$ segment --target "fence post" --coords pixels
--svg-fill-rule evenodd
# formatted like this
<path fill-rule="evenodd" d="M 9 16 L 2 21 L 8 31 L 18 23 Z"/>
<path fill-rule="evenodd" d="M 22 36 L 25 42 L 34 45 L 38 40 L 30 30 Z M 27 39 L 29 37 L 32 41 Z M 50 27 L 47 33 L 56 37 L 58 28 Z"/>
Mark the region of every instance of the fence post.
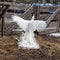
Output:
<path fill-rule="evenodd" d="M 59 9 L 58 16 L 58 20 L 57 25 L 58 23 L 57 29 L 59 33 L 60 31 L 59 32 L 60 29 L 60 11 Z"/>
<path fill-rule="evenodd" d="M 3 34 L 4 30 L 3 32 L 4 24 L 4 17 L 1 18 L 2 22 L 1 31 L 1 37 L 3 37 Z"/>
<path fill-rule="evenodd" d="M 33 7 L 33 12 L 35 15 L 35 20 L 39 20 L 40 18 L 40 6 L 35 4 Z"/>

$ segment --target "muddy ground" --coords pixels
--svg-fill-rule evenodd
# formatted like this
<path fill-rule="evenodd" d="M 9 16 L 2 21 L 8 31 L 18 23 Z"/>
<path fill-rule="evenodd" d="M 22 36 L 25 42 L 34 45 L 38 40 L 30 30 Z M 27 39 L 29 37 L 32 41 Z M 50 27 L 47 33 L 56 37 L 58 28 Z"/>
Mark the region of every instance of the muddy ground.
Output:
<path fill-rule="evenodd" d="M 60 38 L 59 37 L 57 38 L 49 36 L 37 36 L 36 34 L 36 40 L 37 38 L 39 45 L 40 43 L 40 49 L 35 49 L 37 50 L 33 49 L 29 49 L 31 50 L 26 49 L 24 50 L 20 48 L 18 48 L 18 43 L 17 45 L 18 41 L 14 38 L 16 37 L 19 38 L 16 36 L 4 36 L 2 39 L 0 36 L 0 60 L 60 60 Z"/>

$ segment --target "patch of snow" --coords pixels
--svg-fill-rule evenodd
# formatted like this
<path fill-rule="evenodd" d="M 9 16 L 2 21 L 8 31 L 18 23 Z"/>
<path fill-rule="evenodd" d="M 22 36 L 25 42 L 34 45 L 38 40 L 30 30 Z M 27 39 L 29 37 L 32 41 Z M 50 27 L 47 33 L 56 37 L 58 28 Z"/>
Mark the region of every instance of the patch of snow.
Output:
<path fill-rule="evenodd" d="M 33 3 L 32 6 L 45 6 L 49 7 L 50 6 L 54 6 L 54 4 L 48 3 L 41 4 L 37 3 Z"/>
<path fill-rule="evenodd" d="M 46 3 L 45 6 L 52 6 L 54 5 L 50 3 Z"/>
<path fill-rule="evenodd" d="M 53 33 L 49 34 L 50 36 L 59 37 L 60 37 L 60 33 Z"/>

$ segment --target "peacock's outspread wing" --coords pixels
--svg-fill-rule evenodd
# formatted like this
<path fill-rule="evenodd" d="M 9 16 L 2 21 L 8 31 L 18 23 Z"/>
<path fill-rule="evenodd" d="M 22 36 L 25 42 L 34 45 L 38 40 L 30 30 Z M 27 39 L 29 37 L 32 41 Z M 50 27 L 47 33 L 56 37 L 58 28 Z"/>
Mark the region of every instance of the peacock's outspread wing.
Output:
<path fill-rule="evenodd" d="M 20 28 L 22 28 L 25 32 L 28 25 L 29 21 L 23 19 L 23 18 L 13 15 L 12 18 L 12 20 L 18 24 Z"/>

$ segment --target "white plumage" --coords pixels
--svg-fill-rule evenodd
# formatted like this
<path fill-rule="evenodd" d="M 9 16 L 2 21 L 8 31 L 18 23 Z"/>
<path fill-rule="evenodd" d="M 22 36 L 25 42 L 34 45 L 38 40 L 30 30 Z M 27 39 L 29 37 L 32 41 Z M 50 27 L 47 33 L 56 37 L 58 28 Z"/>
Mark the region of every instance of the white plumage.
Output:
<path fill-rule="evenodd" d="M 25 32 L 24 36 L 23 36 L 19 39 L 22 40 L 18 42 L 18 46 L 23 48 L 32 49 L 36 49 L 40 48 L 40 47 L 37 41 L 34 36 L 34 31 L 37 30 L 39 32 L 44 31 L 44 30 L 46 27 L 46 22 L 44 21 L 34 20 L 34 14 L 32 18 L 30 19 L 32 20 L 24 20 L 23 18 L 16 16 L 12 16 L 12 20 L 18 24 L 20 28 L 22 28 Z"/>
<path fill-rule="evenodd" d="M 23 19 L 23 18 L 13 15 L 12 18 L 13 21 L 17 23 L 19 27 L 21 27 L 25 32 L 28 25 L 29 21 Z"/>
<path fill-rule="evenodd" d="M 16 16 L 12 16 L 13 21 L 17 23 L 19 26 L 20 27 L 21 27 L 25 32 L 29 24 L 32 24 L 34 32 L 36 30 L 39 32 L 43 31 L 46 27 L 46 21 L 38 20 L 34 20 L 34 16 L 30 19 L 32 20 L 24 20 L 23 18 Z"/>

